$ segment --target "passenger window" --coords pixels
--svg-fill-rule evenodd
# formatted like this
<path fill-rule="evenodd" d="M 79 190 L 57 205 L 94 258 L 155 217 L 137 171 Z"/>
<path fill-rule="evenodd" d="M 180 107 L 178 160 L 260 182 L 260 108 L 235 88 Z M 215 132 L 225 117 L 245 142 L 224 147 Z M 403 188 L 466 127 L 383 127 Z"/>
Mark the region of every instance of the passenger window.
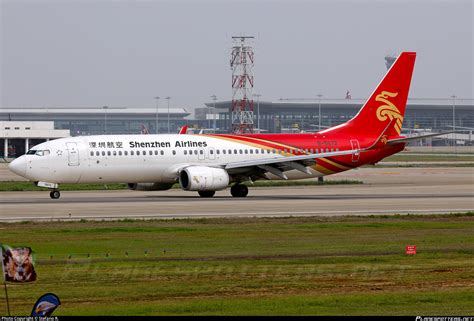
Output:
<path fill-rule="evenodd" d="M 241 155 L 243 153 L 242 149 L 240 149 L 239 152 Z"/>
<path fill-rule="evenodd" d="M 137 156 L 140 156 L 140 151 L 137 151 L 136 155 L 137 153 Z"/>
<path fill-rule="evenodd" d="M 183 151 L 184 155 L 187 155 L 187 150 L 185 150 Z"/>
<path fill-rule="evenodd" d="M 253 149 L 250 149 L 250 154 L 253 154 Z"/>
<path fill-rule="evenodd" d="M 102 156 L 105 156 L 106 155 L 105 151 L 102 151 Z"/>
<path fill-rule="evenodd" d="M 246 149 L 244 150 L 245 154 L 248 154 L 248 150 Z"/>
<path fill-rule="evenodd" d="M 124 151 L 124 155 L 127 156 L 128 156 L 128 151 Z"/>
<path fill-rule="evenodd" d="M 264 154 L 265 150 L 263 149 L 261 149 L 261 154 Z"/>
<path fill-rule="evenodd" d="M 120 151 L 118 152 L 119 156 L 122 156 L 122 151 Z"/>
<path fill-rule="evenodd" d="M 209 152 L 212 156 L 214 153 L 212 149 L 210 149 Z"/>
<path fill-rule="evenodd" d="M 96 156 L 100 156 L 100 152 L 98 151 L 96 151 Z"/>
<path fill-rule="evenodd" d="M 134 152 L 133 149 L 130 153 L 131 156 L 134 156 Z"/>
<path fill-rule="evenodd" d="M 224 153 L 222 154 L 226 154 L 226 150 L 224 148 L 222 152 Z"/>
<path fill-rule="evenodd" d="M 220 153 L 220 150 L 218 149 L 217 148 L 216 152 L 219 156 Z"/>
<path fill-rule="evenodd" d="M 198 153 L 198 151 L 196 150 L 194 150 L 194 154 L 197 155 Z"/>
<path fill-rule="evenodd" d="M 172 152 L 173 155 L 176 155 L 176 151 L 174 149 Z"/>
<path fill-rule="evenodd" d="M 234 154 L 237 154 L 237 150 L 235 148 L 234 150 Z"/>
<path fill-rule="evenodd" d="M 154 155 L 158 155 L 158 150 L 155 150 L 154 153 Z"/>
<path fill-rule="evenodd" d="M 117 156 L 117 152 L 115 151 L 113 151 L 113 156 Z"/>
<path fill-rule="evenodd" d="M 164 151 L 162 150 L 161 149 L 160 153 L 163 157 L 164 154 Z"/>
<path fill-rule="evenodd" d="M 111 156 L 111 151 L 107 151 L 107 155 L 110 156 Z"/>
<path fill-rule="evenodd" d="M 203 150 L 201 150 L 198 152 L 202 155 L 203 154 Z"/>
<path fill-rule="evenodd" d="M 146 151 L 142 151 L 142 155 L 145 156 L 146 156 Z"/>
<path fill-rule="evenodd" d="M 259 150 L 257 149 L 255 149 L 255 153 L 258 154 L 259 152 Z"/>
<path fill-rule="evenodd" d="M 153 155 L 153 151 L 150 150 L 149 152 L 149 156 L 152 156 Z"/>
<path fill-rule="evenodd" d="M 92 150 L 90 153 L 90 156 L 94 156 L 94 152 Z"/>

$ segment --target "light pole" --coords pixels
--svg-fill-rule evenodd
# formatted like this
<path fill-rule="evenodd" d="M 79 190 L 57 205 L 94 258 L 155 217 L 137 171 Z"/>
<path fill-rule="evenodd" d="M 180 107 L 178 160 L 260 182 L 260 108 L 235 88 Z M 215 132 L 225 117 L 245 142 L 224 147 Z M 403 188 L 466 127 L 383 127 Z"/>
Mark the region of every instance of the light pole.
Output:
<path fill-rule="evenodd" d="M 157 135 L 159 133 L 158 126 L 158 119 L 159 121 L 158 110 L 159 101 L 160 97 L 159 96 L 155 96 L 154 99 L 156 99 L 156 107 L 155 124 L 155 130 Z"/>
<path fill-rule="evenodd" d="M 210 97 L 213 99 L 213 131 L 215 134 L 216 130 L 216 116 L 215 105 L 217 98 L 217 97 L 215 94 Z"/>
<path fill-rule="evenodd" d="M 169 106 L 171 97 L 169 96 L 164 99 L 167 99 L 168 103 L 167 102 L 168 112 L 167 119 L 168 135 L 170 132 L 170 115 Z"/>
<path fill-rule="evenodd" d="M 455 99 L 458 97 L 454 94 L 450 96 L 452 99 L 452 111 L 453 129 L 453 144 L 455 147 L 456 149 L 456 132 L 455 113 Z"/>
<path fill-rule="evenodd" d="M 258 133 L 260 133 L 260 126 L 259 117 L 260 119 L 259 114 L 259 103 L 260 97 L 263 95 L 259 94 L 254 94 L 253 96 L 257 97 L 257 125 Z"/>
<path fill-rule="evenodd" d="M 318 129 L 319 127 L 319 131 L 321 131 L 321 97 L 324 95 L 320 94 L 317 94 L 317 95 L 319 102 L 319 114 L 318 118 L 319 124 Z"/>
<path fill-rule="evenodd" d="M 104 134 L 108 133 L 107 132 L 107 109 L 110 107 L 106 106 L 103 106 L 104 112 Z"/>

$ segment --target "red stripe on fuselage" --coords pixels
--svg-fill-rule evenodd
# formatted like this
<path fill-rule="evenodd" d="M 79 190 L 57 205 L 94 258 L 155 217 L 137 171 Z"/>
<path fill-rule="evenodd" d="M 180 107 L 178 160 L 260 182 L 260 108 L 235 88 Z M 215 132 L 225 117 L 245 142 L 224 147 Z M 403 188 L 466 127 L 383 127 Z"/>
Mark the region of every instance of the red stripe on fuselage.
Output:
<path fill-rule="evenodd" d="M 358 139 L 362 148 L 365 146 L 370 146 L 374 141 L 369 137 L 359 137 L 359 138 L 336 135 L 323 135 L 316 133 L 303 134 L 247 134 L 243 135 L 221 134 L 216 134 L 204 135 L 211 137 L 233 140 L 239 142 L 263 146 L 269 149 L 274 149 L 282 151 L 292 149 L 294 155 L 301 155 L 308 154 L 305 152 L 301 153 L 300 150 L 312 149 L 321 152 L 329 151 L 338 149 L 341 151 L 353 149 L 350 143 L 350 139 Z M 338 172 L 358 167 L 362 165 L 375 163 L 386 157 L 396 153 L 404 149 L 405 143 L 394 145 L 385 145 L 383 148 L 362 152 L 358 161 L 352 162 L 352 155 L 336 156 L 328 158 L 329 162 L 324 159 L 317 159 L 319 165 L 331 171 Z M 336 143 L 333 147 L 327 146 L 327 142 Z M 342 167 L 331 164 L 331 162 L 332 162 Z"/>

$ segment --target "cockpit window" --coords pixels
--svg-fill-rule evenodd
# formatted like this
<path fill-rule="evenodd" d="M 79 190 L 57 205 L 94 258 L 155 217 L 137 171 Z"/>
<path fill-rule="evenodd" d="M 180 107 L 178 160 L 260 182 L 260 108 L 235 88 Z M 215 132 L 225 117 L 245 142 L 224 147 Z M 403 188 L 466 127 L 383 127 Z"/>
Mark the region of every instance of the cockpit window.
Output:
<path fill-rule="evenodd" d="M 45 156 L 50 154 L 50 151 L 48 150 L 29 150 L 27 153 L 27 155 L 34 155 L 41 156 Z"/>

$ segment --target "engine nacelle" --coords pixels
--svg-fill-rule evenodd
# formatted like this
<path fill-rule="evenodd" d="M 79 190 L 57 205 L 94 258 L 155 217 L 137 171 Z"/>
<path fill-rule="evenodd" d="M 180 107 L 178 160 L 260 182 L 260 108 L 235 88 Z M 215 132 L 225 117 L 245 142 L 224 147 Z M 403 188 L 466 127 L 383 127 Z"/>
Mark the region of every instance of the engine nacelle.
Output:
<path fill-rule="evenodd" d="M 215 168 L 203 166 L 191 166 L 182 170 L 179 175 L 179 183 L 182 189 L 189 191 L 214 191 L 226 189 L 228 185 L 230 180 L 228 173 L 223 169 L 219 168 Z"/>
<path fill-rule="evenodd" d="M 169 189 L 175 184 L 173 183 L 127 183 L 127 187 L 131 190 L 148 191 L 168 190 Z"/>

